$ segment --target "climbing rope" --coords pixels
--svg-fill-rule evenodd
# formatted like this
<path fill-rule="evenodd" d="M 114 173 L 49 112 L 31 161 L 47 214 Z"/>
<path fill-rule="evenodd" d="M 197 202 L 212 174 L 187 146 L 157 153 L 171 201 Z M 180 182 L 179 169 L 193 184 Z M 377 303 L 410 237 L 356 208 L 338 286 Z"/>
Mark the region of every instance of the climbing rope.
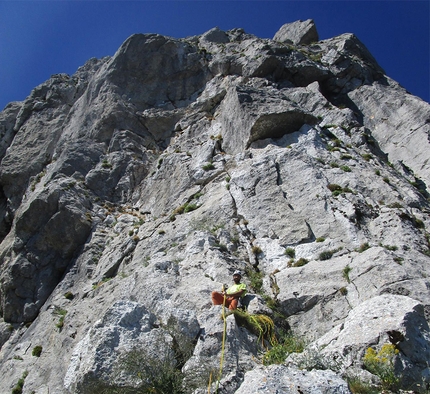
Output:
<path fill-rule="evenodd" d="M 212 371 L 209 376 L 208 390 L 208 394 L 210 394 L 210 388 L 212 380 Z"/>
<path fill-rule="evenodd" d="M 226 294 L 224 293 L 224 294 L 222 309 L 223 329 L 222 344 L 220 362 L 220 366 L 218 378 L 216 386 L 215 393 L 216 394 L 218 393 L 219 383 L 221 379 L 222 374 L 223 364 L 225 349 L 226 328 L 227 326 L 226 321 L 225 306 L 226 298 Z M 223 292 L 224 292 L 224 285 L 222 288 Z"/>

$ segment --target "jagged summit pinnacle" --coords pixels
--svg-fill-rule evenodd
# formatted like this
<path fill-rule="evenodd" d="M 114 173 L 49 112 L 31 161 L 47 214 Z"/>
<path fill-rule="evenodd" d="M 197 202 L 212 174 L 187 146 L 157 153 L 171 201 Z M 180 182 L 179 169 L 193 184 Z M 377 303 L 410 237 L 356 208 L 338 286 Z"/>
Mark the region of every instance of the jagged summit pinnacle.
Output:
<path fill-rule="evenodd" d="M 363 384 L 380 380 L 380 386 L 388 384 L 376 366 L 381 350 L 391 358 L 379 367 L 388 369 L 397 387 L 420 392 L 429 382 L 429 242 L 429 105 L 408 93 L 387 76 L 360 40 L 351 33 L 319 41 L 313 21 L 284 24 L 272 39 L 259 38 L 240 29 L 223 31 L 216 27 L 198 36 L 177 39 L 156 34 L 136 34 L 128 38 L 112 57 L 90 60 L 73 75 L 57 74 L 35 88 L 24 102 L 10 104 L 0 114 L 0 368 L 0 392 L 46 393 L 145 392 L 207 392 L 210 371 L 218 370 L 222 354 L 225 366 L 212 386 L 224 394 L 315 387 L 324 392 L 348 393 L 348 376 L 359 376 Z M 274 322 L 269 337 L 245 323 L 245 316 L 228 315 L 225 326 L 220 318 L 221 306 L 211 304 L 210 294 L 230 281 L 234 271 L 241 270 L 248 292 L 243 302 L 252 321 Z M 286 334 L 305 345 L 303 354 L 288 355 L 281 343 Z"/>

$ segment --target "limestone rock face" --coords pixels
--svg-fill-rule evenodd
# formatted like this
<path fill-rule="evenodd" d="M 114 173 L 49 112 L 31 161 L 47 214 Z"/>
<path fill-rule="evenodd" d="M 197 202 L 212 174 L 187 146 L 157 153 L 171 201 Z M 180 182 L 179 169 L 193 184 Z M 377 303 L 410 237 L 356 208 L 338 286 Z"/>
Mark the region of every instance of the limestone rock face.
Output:
<path fill-rule="evenodd" d="M 394 86 L 396 89 L 390 89 L 383 85 L 373 86 L 372 95 L 368 94 L 369 86 L 363 86 L 349 94 L 352 99 L 363 113 L 365 126 L 375 130 L 374 135 L 383 151 L 387 154 L 389 159 L 404 166 L 412 181 L 422 179 L 427 186 L 429 182 L 428 153 L 420 141 L 428 138 L 430 118 L 430 113 L 427 103 L 416 97 L 406 94 L 395 94 L 394 92 L 403 90 L 393 81 L 387 78 L 388 86 Z M 403 130 L 398 134 L 396 130 Z"/>
<path fill-rule="evenodd" d="M 297 393 L 347 393 L 351 376 L 376 385 L 384 383 L 375 371 L 366 370 L 362 361 L 369 347 L 377 353 L 387 344 L 397 351 L 391 367 L 401 389 L 421 391 L 429 384 L 430 269 L 428 168 L 430 106 L 391 81 L 357 37 L 349 33 L 320 42 L 312 20 L 284 25 L 272 40 L 258 38 L 238 28 L 226 32 L 216 27 L 200 36 L 177 39 L 156 34 L 136 34 L 127 39 L 112 58 L 91 59 L 73 75 L 57 74 L 33 90 L 24 102 L 9 104 L 0 115 L 0 392 L 10 392 L 24 378 L 22 393 L 177 392 L 177 386 L 196 394 L 215 391 L 226 394 L 263 391 Z M 229 314 L 222 320 L 222 306 L 212 306 L 211 293 L 230 281 L 238 268 L 249 291 L 243 301 L 252 322 L 259 316 L 271 323 L 278 342 L 287 334 L 305 341 L 305 352 L 276 359 L 279 365 L 267 365 L 267 350 L 277 344 L 238 314 Z"/>

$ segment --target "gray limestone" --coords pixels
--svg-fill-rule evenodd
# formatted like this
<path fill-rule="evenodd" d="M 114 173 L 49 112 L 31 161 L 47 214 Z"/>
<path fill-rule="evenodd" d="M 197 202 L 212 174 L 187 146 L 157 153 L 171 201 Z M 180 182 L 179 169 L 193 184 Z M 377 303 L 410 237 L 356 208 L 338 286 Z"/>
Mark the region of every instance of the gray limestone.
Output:
<path fill-rule="evenodd" d="M 379 378 L 363 368 L 362 359 L 367 348 L 394 342 L 400 352 L 394 364 L 404 390 L 419 381 L 416 392 L 430 382 L 428 367 L 430 306 L 429 261 L 428 147 L 429 104 L 411 95 L 389 78 L 358 38 L 351 33 L 320 41 L 312 20 L 284 25 L 272 40 L 258 38 L 240 29 L 225 31 L 215 28 L 199 36 L 177 39 L 156 34 L 137 34 L 129 37 L 112 57 L 90 60 L 73 75 L 58 74 L 34 89 L 24 102 L 8 104 L 0 116 L 0 392 L 11 392 L 26 371 L 23 394 L 70 394 L 142 389 L 151 378 L 137 379 L 147 370 L 152 378 L 173 370 L 186 384 L 186 392 L 206 393 L 209 381 L 224 394 L 252 392 L 304 393 L 348 393 L 346 378 L 352 374 L 377 385 Z M 279 365 L 263 365 L 262 356 L 272 345 L 233 315 L 227 316 L 224 353 L 222 307 L 211 304 L 210 293 L 231 282 L 234 270 L 241 269 L 249 291 L 244 301 L 251 316 L 262 315 L 272 317 L 278 338 L 284 330 L 307 342 L 303 355 L 291 355 Z M 154 354 L 165 360 L 154 369 Z M 224 365 L 220 376 L 219 369 L 222 354 Z"/>

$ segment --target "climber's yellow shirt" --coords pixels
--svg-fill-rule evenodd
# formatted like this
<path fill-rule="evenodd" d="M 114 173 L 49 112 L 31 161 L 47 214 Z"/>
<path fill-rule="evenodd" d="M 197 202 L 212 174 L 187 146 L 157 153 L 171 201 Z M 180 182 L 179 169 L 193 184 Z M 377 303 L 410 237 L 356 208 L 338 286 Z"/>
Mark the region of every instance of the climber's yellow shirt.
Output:
<path fill-rule="evenodd" d="M 229 287 L 226 292 L 228 294 L 233 294 L 238 292 L 242 290 L 244 290 L 244 291 L 241 297 L 242 297 L 245 295 L 246 291 L 246 284 L 242 283 L 238 284 L 235 284 Z"/>

